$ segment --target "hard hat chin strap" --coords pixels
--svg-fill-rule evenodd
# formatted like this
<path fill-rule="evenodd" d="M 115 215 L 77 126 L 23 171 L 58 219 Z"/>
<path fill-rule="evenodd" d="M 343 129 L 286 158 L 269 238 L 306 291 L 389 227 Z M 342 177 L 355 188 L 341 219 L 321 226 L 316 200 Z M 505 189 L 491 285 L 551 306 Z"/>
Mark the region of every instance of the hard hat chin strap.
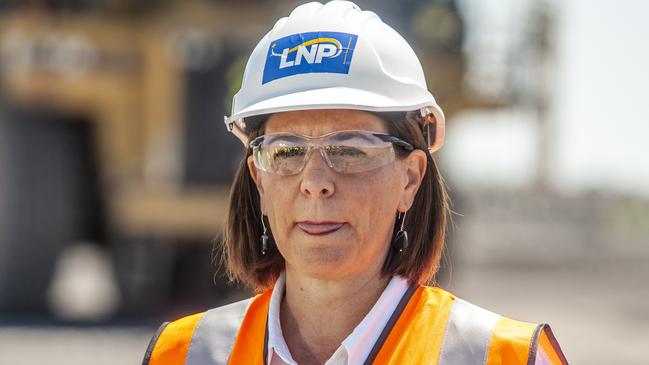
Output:
<path fill-rule="evenodd" d="M 429 152 L 431 155 L 443 145 L 445 134 L 445 127 L 444 123 L 437 120 L 434 113 L 431 108 L 425 107 L 420 109 L 420 113 L 422 125 L 422 131 L 426 140 Z"/>
<path fill-rule="evenodd" d="M 420 109 L 420 113 L 422 126 L 422 131 L 426 140 L 427 146 L 430 152 L 430 150 L 435 141 L 435 131 L 430 129 L 435 127 L 436 121 L 433 113 L 430 108 L 425 107 Z"/>
<path fill-rule="evenodd" d="M 243 119 L 228 121 L 228 117 L 224 116 L 225 123 L 228 131 L 235 135 L 244 145 L 247 149 L 250 141 L 249 137 L 247 133 L 241 129 L 239 125 L 243 123 Z"/>

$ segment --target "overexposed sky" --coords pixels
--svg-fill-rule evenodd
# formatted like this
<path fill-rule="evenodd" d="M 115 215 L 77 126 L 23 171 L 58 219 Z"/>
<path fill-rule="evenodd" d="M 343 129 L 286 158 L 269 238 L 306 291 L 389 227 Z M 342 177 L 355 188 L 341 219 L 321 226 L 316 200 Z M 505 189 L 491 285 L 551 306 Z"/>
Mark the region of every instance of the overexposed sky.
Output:
<path fill-rule="evenodd" d="M 649 2 L 629 0 L 614 1 L 557 0 L 549 2 L 554 13 L 552 39 L 553 57 L 550 61 L 549 73 L 545 77 L 548 88 L 550 135 L 550 182 L 558 190 L 568 192 L 595 190 L 635 194 L 649 197 L 649 22 L 645 20 L 649 11 Z M 532 181 L 536 173 L 537 139 L 538 127 L 534 122 L 533 109 L 526 112 L 517 107 L 511 110 L 491 111 L 471 111 L 449 121 L 447 142 L 443 156 L 447 168 L 454 181 L 464 186 L 523 186 Z M 519 42 L 524 31 L 525 14 L 533 0 L 463 0 L 463 5 L 469 24 L 468 48 L 469 52 L 482 49 L 477 66 L 495 72 L 504 72 L 501 66 L 489 67 L 488 63 L 503 60 L 498 54 L 507 42 Z M 489 49 L 496 51 L 489 56 Z M 533 74 L 535 70 L 524 71 Z"/>
<path fill-rule="evenodd" d="M 649 2 L 632 0 L 604 1 L 571 0 L 558 2 L 561 11 L 559 19 L 557 58 L 557 92 L 553 99 L 553 117 L 558 133 L 556 162 L 558 168 L 556 178 L 557 185 L 572 189 L 592 187 L 640 193 L 649 196 L 649 23 L 646 18 L 649 13 Z"/>

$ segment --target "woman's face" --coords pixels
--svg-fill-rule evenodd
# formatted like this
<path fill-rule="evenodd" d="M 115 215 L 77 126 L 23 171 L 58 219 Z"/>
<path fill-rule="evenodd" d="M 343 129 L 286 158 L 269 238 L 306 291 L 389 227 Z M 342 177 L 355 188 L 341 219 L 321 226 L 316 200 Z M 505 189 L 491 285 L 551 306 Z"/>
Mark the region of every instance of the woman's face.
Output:
<path fill-rule="evenodd" d="M 262 211 L 267 216 L 277 247 L 285 260 L 287 269 L 301 274 L 324 279 L 339 279 L 353 276 L 379 273 L 391 244 L 392 230 L 397 212 L 409 209 L 425 172 L 426 158 L 423 151 L 415 150 L 406 158 L 369 171 L 351 174 L 338 173 L 330 168 L 316 150 L 312 153 L 304 169 L 296 175 L 283 176 L 255 169 L 252 157 L 247 162 L 260 194 Z M 369 113 L 353 110 L 307 110 L 272 114 L 266 124 L 265 133 L 285 132 L 310 136 L 318 136 L 339 130 L 363 130 L 387 133 L 382 120 Z"/>

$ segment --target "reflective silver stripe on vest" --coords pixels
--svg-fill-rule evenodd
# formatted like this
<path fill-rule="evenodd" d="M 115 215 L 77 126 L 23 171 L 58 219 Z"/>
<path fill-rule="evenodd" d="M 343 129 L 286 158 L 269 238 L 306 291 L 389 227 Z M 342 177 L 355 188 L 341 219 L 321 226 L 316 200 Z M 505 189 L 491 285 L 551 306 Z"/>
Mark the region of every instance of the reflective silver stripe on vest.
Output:
<path fill-rule="evenodd" d="M 239 328 L 252 299 L 248 299 L 206 311 L 198 323 L 193 335 L 189 348 L 186 360 L 185 365 L 226 365 Z"/>
<path fill-rule="evenodd" d="M 445 334 L 440 352 L 439 365 L 474 364 L 486 364 L 490 340 L 499 315 L 460 299 L 455 299 L 447 324 Z"/>

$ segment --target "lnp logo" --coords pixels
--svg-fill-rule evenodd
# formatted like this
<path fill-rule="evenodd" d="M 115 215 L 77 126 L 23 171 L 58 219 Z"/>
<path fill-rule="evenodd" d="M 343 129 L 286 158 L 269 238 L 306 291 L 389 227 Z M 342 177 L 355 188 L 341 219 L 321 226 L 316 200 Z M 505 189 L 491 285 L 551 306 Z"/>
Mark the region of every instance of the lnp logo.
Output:
<path fill-rule="evenodd" d="M 339 73 L 344 74 L 348 73 L 357 39 L 357 35 L 338 32 L 309 32 L 295 34 L 278 39 L 272 42 L 269 48 L 264 69 L 262 84 L 281 78 L 293 75 L 308 73 Z"/>

